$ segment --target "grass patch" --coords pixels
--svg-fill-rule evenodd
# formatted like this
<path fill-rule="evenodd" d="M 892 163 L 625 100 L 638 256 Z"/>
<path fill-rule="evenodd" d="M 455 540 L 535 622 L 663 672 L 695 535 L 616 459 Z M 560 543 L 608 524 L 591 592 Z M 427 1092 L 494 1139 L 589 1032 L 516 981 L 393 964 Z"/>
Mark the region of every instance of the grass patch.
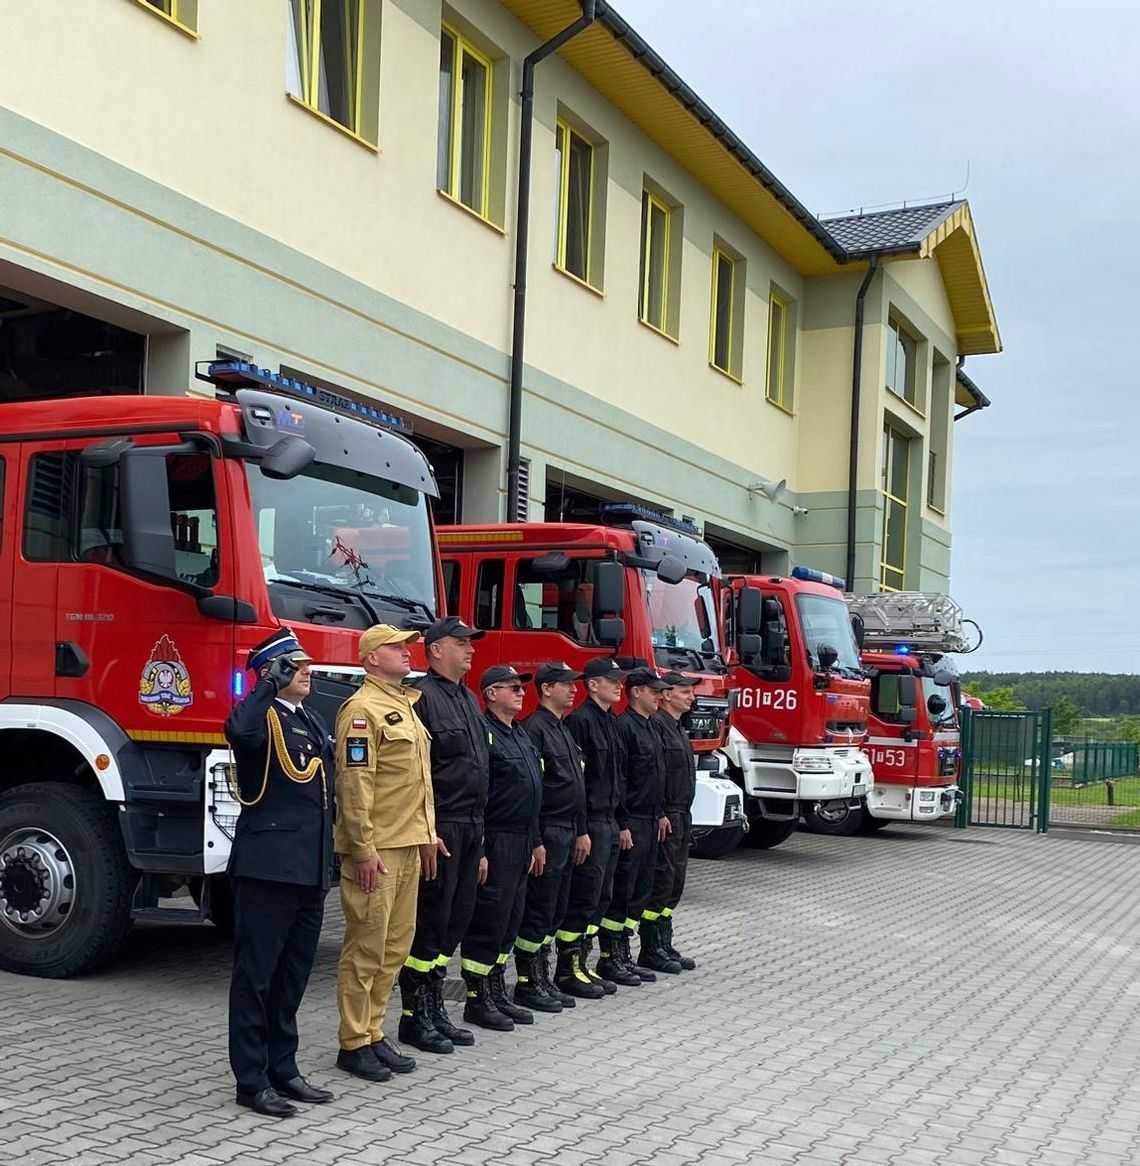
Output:
<path fill-rule="evenodd" d="M 991 801 L 1027 803 L 1034 785 L 1030 777 L 1013 774 L 1004 776 L 985 776 L 974 780 L 973 797 L 975 805 Z M 1064 807 L 1109 809 L 1108 787 L 1103 780 L 1080 787 L 1051 785 L 1050 802 L 1054 811 Z M 1111 826 L 1140 826 L 1140 774 L 1113 779 L 1113 806 L 1122 808 L 1122 812 L 1102 823 Z M 1036 805 L 1040 807 L 1040 790 L 1036 795 Z M 1058 776 L 1054 773 L 1054 784 Z"/>

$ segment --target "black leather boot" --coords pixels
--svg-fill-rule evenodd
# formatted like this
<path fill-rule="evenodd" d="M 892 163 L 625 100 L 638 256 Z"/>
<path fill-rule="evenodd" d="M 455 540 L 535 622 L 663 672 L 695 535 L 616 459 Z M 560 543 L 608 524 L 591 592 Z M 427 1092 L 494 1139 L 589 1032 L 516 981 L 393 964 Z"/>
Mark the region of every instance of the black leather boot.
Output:
<path fill-rule="evenodd" d="M 582 967 L 579 941 L 559 941 L 557 962 L 554 977 L 555 988 L 565 996 L 596 1000 L 603 998 L 606 994 L 600 981 L 596 982 L 588 976 Z"/>
<path fill-rule="evenodd" d="M 618 957 L 629 971 L 638 976 L 640 981 L 644 983 L 656 982 L 656 974 L 650 969 L 633 960 L 630 947 L 630 934 L 623 931 L 622 935 L 616 945 L 620 953 Z"/>
<path fill-rule="evenodd" d="M 551 948 L 544 945 L 536 955 L 535 964 L 535 974 L 543 989 L 546 994 L 561 1004 L 563 1009 L 574 1008 L 576 1004 L 574 996 L 560 990 L 552 981 L 549 961 Z"/>
<path fill-rule="evenodd" d="M 600 954 L 597 964 L 598 974 L 618 985 L 628 987 L 640 986 L 642 979 L 636 970 L 632 969 L 623 957 L 622 948 L 623 934 L 603 929 L 599 934 L 599 946 Z"/>
<path fill-rule="evenodd" d="M 514 1002 L 536 1011 L 551 1013 L 562 1012 L 562 1001 L 552 994 L 548 994 L 538 973 L 538 953 L 523 953 L 516 950 L 515 961 L 517 978 L 513 994 Z"/>
<path fill-rule="evenodd" d="M 673 925 L 672 916 L 661 918 L 658 925 L 662 948 L 670 957 L 680 963 L 683 970 L 694 970 L 697 965 L 693 958 L 682 954 L 673 944 Z"/>
<path fill-rule="evenodd" d="M 681 963 L 672 959 L 662 948 L 658 923 L 642 919 L 640 926 L 640 949 L 637 961 L 638 967 L 669 974 L 681 974 Z"/>
<path fill-rule="evenodd" d="M 499 1012 L 511 1019 L 514 1023 L 528 1025 L 534 1023 L 534 1017 L 532 1012 L 512 1002 L 506 993 L 505 976 L 505 968 L 503 964 L 496 964 L 487 978 L 491 1000 Z"/>
<path fill-rule="evenodd" d="M 431 984 L 426 973 L 404 971 L 401 978 L 401 1013 L 398 1031 L 399 1041 L 428 1053 L 449 1054 L 454 1051 L 453 1042 L 435 1026 L 430 1005 Z"/>
<path fill-rule="evenodd" d="M 589 966 L 593 942 L 593 936 L 586 935 L 579 940 L 580 964 L 582 970 L 591 982 L 601 986 L 605 995 L 613 995 L 617 990 L 617 984 L 611 979 L 606 978 Z"/>
<path fill-rule="evenodd" d="M 468 1023 L 496 1031 L 506 1032 L 514 1029 L 514 1021 L 498 1009 L 490 993 L 490 985 L 487 976 L 465 971 L 461 974 L 467 987 L 464 1011 L 464 1020 Z"/>
<path fill-rule="evenodd" d="M 475 1044 L 474 1034 L 468 1029 L 456 1026 L 451 1020 L 447 1012 L 444 999 L 444 987 L 446 976 L 446 968 L 440 967 L 432 972 L 428 1001 L 428 1006 L 432 1021 L 437 1030 L 446 1037 L 456 1046 L 471 1046 Z"/>

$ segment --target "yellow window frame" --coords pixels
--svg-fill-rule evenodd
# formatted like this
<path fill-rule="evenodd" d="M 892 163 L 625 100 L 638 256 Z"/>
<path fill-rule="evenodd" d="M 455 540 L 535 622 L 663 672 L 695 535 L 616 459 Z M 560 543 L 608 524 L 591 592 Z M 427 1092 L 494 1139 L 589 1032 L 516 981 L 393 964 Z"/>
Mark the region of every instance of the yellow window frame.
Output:
<path fill-rule="evenodd" d="M 789 412 L 792 408 L 790 386 L 786 383 L 787 361 L 787 338 L 789 318 L 789 303 L 784 297 L 772 291 L 769 300 L 768 355 L 766 375 L 766 398 L 773 404 Z M 773 337 L 772 321 L 774 314 L 773 307 L 779 308 L 781 323 L 778 336 Z"/>
<path fill-rule="evenodd" d="M 195 39 L 199 36 L 196 27 L 197 19 L 197 3 L 186 4 L 184 0 L 134 0 L 137 4 L 175 26 L 180 31 Z M 184 15 L 187 10 L 190 14 L 189 18 L 184 19 Z"/>
<path fill-rule="evenodd" d="M 581 278 L 592 287 L 592 246 L 594 234 L 594 217 L 595 145 L 567 122 L 561 118 L 556 121 L 556 136 L 561 131 L 563 144 L 560 161 L 559 188 L 559 215 L 556 266 L 574 279 Z M 583 248 L 585 271 L 582 277 L 569 270 L 566 264 L 566 250 L 569 221 L 569 190 L 571 143 L 572 137 L 584 144 L 589 152 L 588 200 L 586 230 Z"/>
<path fill-rule="evenodd" d="M 319 108 L 321 8 L 324 0 L 294 0 L 299 4 L 302 18 L 298 32 L 298 48 L 301 64 L 300 68 L 302 92 L 300 99 L 304 105 L 325 116 Z M 361 137 L 362 93 L 364 57 L 365 10 L 368 0 L 360 0 L 357 7 L 356 58 L 354 65 L 354 93 L 352 119 L 353 123 L 348 129 L 356 136 Z M 345 9 L 346 33 L 349 13 L 347 5 Z"/>
<path fill-rule="evenodd" d="M 882 470 L 882 492 L 887 502 L 884 510 L 880 562 L 880 586 L 882 590 L 893 591 L 901 590 L 905 584 L 906 565 L 909 553 L 908 537 L 910 453 L 910 439 L 901 431 L 886 423 L 883 430 L 885 445 Z M 903 511 L 902 563 L 891 562 L 886 559 L 890 513 L 890 506 L 892 502 L 901 507 Z M 891 492 L 890 486 L 893 475 L 896 441 L 902 444 L 905 453 L 907 465 L 903 480 L 907 493 L 901 497 Z M 895 586 L 887 581 L 888 570 L 901 577 L 901 586 Z"/>
<path fill-rule="evenodd" d="M 492 95 L 494 63 L 453 27 L 444 23 L 441 30 L 452 39 L 452 83 L 451 108 L 448 115 L 451 147 L 448 165 L 448 183 L 445 193 L 483 218 L 489 218 L 490 194 L 490 173 L 492 130 Z M 462 65 L 464 55 L 469 56 L 485 69 L 482 150 L 482 178 L 479 207 L 470 207 L 461 199 L 461 117 L 463 106 L 464 88 Z"/>
<path fill-rule="evenodd" d="M 736 289 L 736 270 L 737 260 L 720 247 L 714 244 L 713 253 L 710 327 L 709 362 L 715 368 L 731 377 L 738 378 L 738 373 L 732 369 L 734 345 L 734 324 Z M 716 357 L 716 334 L 719 300 L 720 266 L 723 262 L 728 265 L 730 275 L 728 291 L 727 322 L 726 365 L 718 365 Z"/>
<path fill-rule="evenodd" d="M 671 263 L 671 241 L 673 208 L 651 191 L 643 190 L 643 199 L 647 204 L 641 243 L 642 253 L 642 281 L 639 317 L 642 322 L 662 332 L 668 332 L 669 309 L 669 290 Z M 662 211 L 664 239 L 661 279 L 661 321 L 657 323 L 649 318 L 652 243 L 654 238 L 653 227 L 653 209 Z"/>

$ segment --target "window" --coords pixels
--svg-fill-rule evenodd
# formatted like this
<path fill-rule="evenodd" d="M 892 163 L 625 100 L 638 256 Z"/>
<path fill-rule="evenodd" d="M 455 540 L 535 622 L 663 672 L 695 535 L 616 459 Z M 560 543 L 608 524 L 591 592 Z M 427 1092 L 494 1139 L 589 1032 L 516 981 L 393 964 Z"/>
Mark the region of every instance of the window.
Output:
<path fill-rule="evenodd" d="M 492 62 L 456 32 L 445 26 L 441 29 L 440 52 L 437 175 L 437 187 L 484 218 L 489 217 L 489 185 L 491 142 L 491 120 Z"/>
<path fill-rule="evenodd" d="M 882 537 L 880 584 L 884 590 L 902 590 L 905 584 L 910 460 L 910 438 L 887 424 L 884 428 L 884 453 L 882 467 L 882 488 L 885 504 Z"/>
<path fill-rule="evenodd" d="M 910 404 L 918 409 L 917 386 L 917 358 L 918 342 L 892 317 L 887 324 L 887 345 L 885 381 L 887 389 L 901 397 Z"/>
<path fill-rule="evenodd" d="M 376 135 L 376 99 L 373 85 L 365 86 L 366 74 L 376 67 L 379 57 L 377 7 L 374 0 L 286 0 L 288 12 L 287 90 L 300 102 L 327 117 L 355 135 L 374 143 Z"/>
<path fill-rule="evenodd" d="M 712 259 L 712 293 L 710 335 L 710 364 L 737 380 L 741 380 L 742 362 L 742 326 L 744 277 L 744 260 L 730 253 L 719 244 L 714 244 Z"/>
<path fill-rule="evenodd" d="M 461 568 L 458 560 L 444 560 L 442 564 L 446 610 L 447 615 L 458 615 L 460 603 Z"/>
<path fill-rule="evenodd" d="M 580 644 L 598 645 L 593 622 L 593 591 L 598 559 L 571 559 L 567 565 L 556 571 L 543 569 L 542 560 L 520 561 L 517 565 L 513 625 L 518 630 L 531 629 L 559 633 Z"/>
<path fill-rule="evenodd" d="M 927 505 L 940 514 L 945 514 L 947 507 L 948 457 L 950 441 L 952 386 L 954 382 L 953 363 L 935 351 L 933 356 L 931 382 L 928 470 L 927 481 Z"/>
<path fill-rule="evenodd" d="M 792 408 L 792 393 L 793 383 L 791 353 L 790 316 L 789 301 L 772 289 L 769 299 L 769 310 L 766 385 L 766 398 L 772 403 L 790 412 Z"/>
<path fill-rule="evenodd" d="M 593 221 L 594 146 L 562 120 L 556 126 L 556 160 L 558 184 L 557 192 L 558 210 L 557 219 L 558 229 L 556 266 L 587 283 L 591 283 L 591 256 Z"/>
<path fill-rule="evenodd" d="M 141 3 L 163 15 L 182 29 L 191 33 L 197 32 L 197 18 L 198 0 L 140 0 Z"/>
<path fill-rule="evenodd" d="M 500 628 L 502 613 L 502 596 L 504 577 L 504 565 L 502 560 L 484 560 L 478 567 L 475 616 L 475 628 L 491 630 Z"/>
<path fill-rule="evenodd" d="M 32 562 L 83 562 L 122 567 L 124 539 L 119 501 L 119 467 L 83 467 L 76 452 L 36 453 L 30 461 L 24 532 L 24 557 Z M 219 581 L 217 515 L 210 455 L 204 454 L 167 454 L 166 463 L 175 577 L 207 588 Z"/>
<path fill-rule="evenodd" d="M 640 280 L 640 319 L 660 331 L 669 332 L 669 295 L 671 252 L 671 230 L 672 208 L 650 191 L 644 190 L 642 201 Z"/>

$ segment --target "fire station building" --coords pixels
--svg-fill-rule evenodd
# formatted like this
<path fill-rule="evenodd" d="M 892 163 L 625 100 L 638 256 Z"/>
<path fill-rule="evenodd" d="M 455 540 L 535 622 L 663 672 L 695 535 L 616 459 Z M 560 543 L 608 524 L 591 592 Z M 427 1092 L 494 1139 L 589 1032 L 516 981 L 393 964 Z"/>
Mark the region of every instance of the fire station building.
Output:
<path fill-rule="evenodd" d="M 588 24 L 576 0 L 39 0 L 0 6 L 5 67 L 0 76 L 0 401 L 104 392 L 205 392 L 194 365 L 229 355 L 378 404 L 409 422 L 440 477 L 439 521 L 585 518 L 609 500 L 633 500 L 695 521 L 728 569 L 780 572 L 799 562 L 849 577 L 857 589 L 944 589 L 950 570 L 950 487 L 955 422 L 989 403 L 961 365 L 966 356 L 999 352 L 1000 340 L 969 205 L 958 200 L 831 220 L 817 219 L 607 2 Z M 521 150 L 524 59 L 576 21 L 584 26 L 535 68 L 531 149 Z M 520 236 L 519 155 L 529 157 L 530 184 Z M 517 445 L 517 473 L 508 475 L 512 429 Z"/>

